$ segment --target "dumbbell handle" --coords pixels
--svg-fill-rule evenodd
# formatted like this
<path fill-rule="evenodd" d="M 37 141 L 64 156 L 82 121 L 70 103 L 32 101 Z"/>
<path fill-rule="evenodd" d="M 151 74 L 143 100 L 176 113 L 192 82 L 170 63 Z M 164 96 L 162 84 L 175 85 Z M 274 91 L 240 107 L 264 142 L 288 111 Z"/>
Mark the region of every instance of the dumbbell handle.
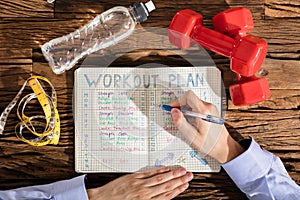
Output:
<path fill-rule="evenodd" d="M 200 24 L 195 25 L 192 33 L 191 38 L 200 45 L 209 50 L 229 58 L 231 61 L 231 70 L 244 76 L 250 77 L 254 75 L 260 67 L 265 57 L 267 45 L 265 41 L 252 35 L 248 35 L 244 37 L 231 38 L 231 37 L 219 32 L 205 27 Z"/>
<path fill-rule="evenodd" d="M 207 28 L 202 26 L 203 25 L 196 25 L 194 29 L 192 36 L 192 39 L 199 44 L 205 48 L 218 54 L 231 58 L 232 54 L 232 50 L 234 49 L 235 45 L 235 40 L 232 38 L 216 31 Z"/>
<path fill-rule="evenodd" d="M 259 78 L 254 75 L 249 77 L 247 77 L 243 76 L 237 73 L 234 74 L 236 74 L 236 78 L 237 82 L 246 82 L 251 81 L 255 79 L 257 79 Z"/>
<path fill-rule="evenodd" d="M 266 55 L 267 47 L 266 41 L 251 35 L 246 35 L 245 37 L 231 38 L 231 37 L 214 30 L 203 27 L 202 22 L 202 15 L 191 10 L 186 9 L 178 12 L 175 14 L 169 27 L 169 39 L 171 43 L 179 47 L 184 49 L 189 48 L 192 39 L 193 40 L 205 48 L 218 54 L 228 57 L 231 61 L 230 66 L 231 70 L 244 76 L 250 77 L 254 75 L 258 70 L 262 64 Z"/>

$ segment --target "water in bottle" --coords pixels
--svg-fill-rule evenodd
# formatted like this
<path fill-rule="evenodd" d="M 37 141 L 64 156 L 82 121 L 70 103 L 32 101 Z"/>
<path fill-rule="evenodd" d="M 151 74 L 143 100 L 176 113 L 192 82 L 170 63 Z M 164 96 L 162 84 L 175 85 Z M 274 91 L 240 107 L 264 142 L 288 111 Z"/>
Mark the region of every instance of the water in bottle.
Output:
<path fill-rule="evenodd" d="M 72 68 L 79 60 L 85 56 L 101 49 L 103 49 L 115 44 L 128 37 L 134 30 L 137 23 L 141 23 L 147 20 L 149 13 L 155 9 L 154 2 L 150 1 L 146 3 L 134 3 L 128 8 L 120 6 L 114 7 L 97 16 L 91 21 L 79 29 L 69 34 L 52 40 L 44 44 L 41 49 L 44 56 L 47 60 L 52 69 L 56 74 L 60 74 L 67 70 Z"/>

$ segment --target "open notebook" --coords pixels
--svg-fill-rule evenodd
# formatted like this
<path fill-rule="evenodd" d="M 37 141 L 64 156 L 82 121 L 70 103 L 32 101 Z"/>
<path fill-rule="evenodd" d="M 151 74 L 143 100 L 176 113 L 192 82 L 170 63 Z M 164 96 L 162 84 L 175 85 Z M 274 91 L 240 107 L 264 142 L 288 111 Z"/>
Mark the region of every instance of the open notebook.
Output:
<path fill-rule="evenodd" d="M 222 107 L 222 83 L 220 71 L 215 67 L 190 67 L 126 68 L 82 68 L 75 70 L 74 97 L 75 125 L 75 171 L 80 172 L 134 172 L 144 168 L 163 165 L 180 165 L 193 172 L 218 172 L 220 168 L 216 161 L 207 156 L 203 158 L 182 139 L 181 134 L 173 124 L 169 113 L 159 108 L 159 104 L 166 104 L 178 98 L 188 90 L 192 90 L 203 100 L 215 104 L 221 113 Z"/>

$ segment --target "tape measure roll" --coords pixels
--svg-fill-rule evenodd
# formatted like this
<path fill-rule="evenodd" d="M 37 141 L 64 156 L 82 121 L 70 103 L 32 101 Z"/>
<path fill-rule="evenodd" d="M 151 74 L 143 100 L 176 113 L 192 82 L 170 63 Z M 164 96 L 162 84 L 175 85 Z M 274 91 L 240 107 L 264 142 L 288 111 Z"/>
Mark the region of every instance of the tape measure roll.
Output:
<path fill-rule="evenodd" d="M 57 97 L 56 92 L 53 86 L 50 81 L 46 78 L 41 76 L 32 76 L 26 80 L 18 93 L 14 98 L 4 110 L 0 117 L 0 135 L 3 131 L 9 114 L 18 101 L 21 97 L 23 91 L 28 84 L 34 92 L 27 95 L 22 98 L 19 103 L 17 109 L 17 115 L 20 120 L 15 129 L 17 137 L 21 140 L 33 146 L 43 146 L 49 144 L 57 145 L 59 140 L 60 134 L 60 121 L 59 114 L 57 108 Z M 25 115 L 25 109 L 28 103 L 36 98 L 43 109 L 44 115 L 29 116 Z M 51 96 L 47 95 L 40 82 L 41 81 L 47 83 L 51 88 Z M 27 139 L 23 136 L 23 132 L 24 128 L 37 137 L 31 139 Z M 41 133 L 37 132 L 35 127 L 43 127 L 44 131 Z"/>

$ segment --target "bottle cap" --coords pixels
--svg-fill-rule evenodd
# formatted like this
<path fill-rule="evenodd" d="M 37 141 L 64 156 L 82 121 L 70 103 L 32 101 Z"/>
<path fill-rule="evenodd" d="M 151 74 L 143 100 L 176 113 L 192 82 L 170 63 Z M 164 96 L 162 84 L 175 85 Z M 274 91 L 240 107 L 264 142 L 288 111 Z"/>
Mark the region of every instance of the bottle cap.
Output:
<path fill-rule="evenodd" d="M 154 10 L 155 10 L 155 6 L 153 2 L 150 0 L 150 1 L 146 3 L 139 2 L 134 3 L 131 7 L 132 12 L 137 22 L 137 23 L 141 23 L 147 20 L 147 16 L 148 17 L 150 12 Z"/>
<path fill-rule="evenodd" d="M 155 10 L 155 6 L 153 2 L 150 0 L 149 2 L 145 3 L 145 5 L 149 13 L 154 10 Z"/>

